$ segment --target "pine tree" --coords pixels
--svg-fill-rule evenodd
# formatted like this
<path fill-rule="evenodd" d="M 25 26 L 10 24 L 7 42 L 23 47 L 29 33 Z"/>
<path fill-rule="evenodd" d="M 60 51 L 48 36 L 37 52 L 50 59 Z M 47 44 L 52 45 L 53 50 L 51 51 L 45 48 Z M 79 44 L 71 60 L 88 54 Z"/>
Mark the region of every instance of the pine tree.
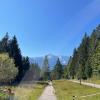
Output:
<path fill-rule="evenodd" d="M 90 56 L 92 56 L 98 44 L 98 41 L 100 41 L 100 25 L 99 25 L 95 28 L 97 29 L 94 29 L 90 37 L 90 51 L 89 49 Z"/>
<path fill-rule="evenodd" d="M 68 79 L 70 78 L 70 68 L 72 60 L 72 56 L 70 56 L 68 63 L 65 67 L 64 70 L 64 77 Z"/>
<path fill-rule="evenodd" d="M 59 59 L 58 57 L 57 62 L 55 66 L 54 71 L 56 79 L 61 79 L 63 75 L 63 67 Z"/>
<path fill-rule="evenodd" d="M 6 34 L 0 42 L 0 52 L 8 52 L 9 50 L 8 43 L 9 45 L 9 36 L 7 32 Z"/>
<path fill-rule="evenodd" d="M 23 60 L 23 77 L 28 70 L 29 70 L 30 66 L 29 58 L 27 57 L 23 57 L 22 62 Z"/>
<path fill-rule="evenodd" d="M 48 56 L 45 56 L 42 68 L 42 73 L 41 71 L 43 79 L 46 80 L 50 79 L 50 71 L 49 67 Z"/>
<path fill-rule="evenodd" d="M 88 66 L 88 70 L 90 70 L 86 72 L 88 72 L 88 76 L 91 76 L 88 78 L 92 77 L 93 71 L 98 69 L 96 69 L 97 64 L 96 66 L 95 63 L 98 63 L 98 59 L 96 62 L 97 56 L 96 57 L 97 48 L 99 48 L 98 45 L 99 47 L 100 35 L 100 25 L 98 25 L 94 31 L 92 33 L 90 37 L 90 39 L 89 46 L 90 44 L 89 48 L 90 46 L 89 51 L 89 56 L 88 60 L 89 64 L 87 64 Z"/>
<path fill-rule="evenodd" d="M 79 80 L 80 78 L 80 82 L 81 84 L 81 79 L 85 79 L 93 77 L 92 76 L 94 71 L 98 71 L 99 74 L 100 72 L 100 64 L 99 53 L 100 49 L 99 51 L 100 45 L 100 25 L 98 25 L 94 31 L 92 33 L 90 37 L 87 36 L 87 34 L 85 34 L 80 45 L 77 50 L 77 53 L 75 49 L 74 52 L 70 65 L 69 63 L 68 65 L 68 71 L 70 76 L 74 77 L 75 75 L 76 74 L 78 78 Z"/>
<path fill-rule="evenodd" d="M 90 60 L 89 58 L 86 64 L 85 73 L 87 78 L 91 78 L 93 73 L 93 69 L 90 62 Z"/>
<path fill-rule="evenodd" d="M 100 68 L 100 41 L 99 41 L 96 49 L 95 50 L 95 51 L 92 57 L 91 58 L 91 63 L 93 70 L 97 70 L 99 74 Z"/>
<path fill-rule="evenodd" d="M 79 52 L 79 63 L 80 67 L 79 65 L 80 69 L 79 71 L 81 71 L 81 75 L 79 76 L 83 76 L 79 78 L 86 79 L 87 78 L 86 75 L 85 71 L 86 65 L 88 58 L 89 42 L 89 38 L 86 33 L 83 38 L 81 45 L 80 43 Z"/>
<path fill-rule="evenodd" d="M 73 80 L 75 78 L 76 72 L 78 65 L 77 66 L 78 61 L 77 57 L 78 59 L 77 51 L 78 50 L 74 49 L 73 57 L 69 67 L 69 74 L 72 78 Z"/>
<path fill-rule="evenodd" d="M 10 58 L 11 56 L 14 60 L 16 67 L 18 67 L 19 73 L 18 74 L 17 81 L 20 81 L 22 77 L 23 68 L 22 65 L 22 57 L 20 49 L 18 45 L 17 39 L 15 35 L 11 41 L 10 40 L 9 47 L 9 52 Z"/>

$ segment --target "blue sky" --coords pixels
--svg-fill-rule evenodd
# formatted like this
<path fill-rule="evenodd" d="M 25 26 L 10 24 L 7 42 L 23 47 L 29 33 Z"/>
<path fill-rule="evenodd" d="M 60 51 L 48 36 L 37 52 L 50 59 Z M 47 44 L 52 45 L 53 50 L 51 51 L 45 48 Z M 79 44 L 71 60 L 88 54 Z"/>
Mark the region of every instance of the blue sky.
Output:
<path fill-rule="evenodd" d="M 64 55 L 68 56 L 72 55 L 73 51 L 73 49 L 79 45 L 84 34 L 86 31 L 90 36 L 90 34 L 95 27 L 99 24 L 100 24 L 100 0 L 0 0 L 0 39 L 4 36 L 6 32 L 8 32 L 10 36 L 16 35 L 18 39 L 19 45 L 24 56 L 28 56 L 32 57 L 41 56 L 49 53 L 57 55 Z"/>

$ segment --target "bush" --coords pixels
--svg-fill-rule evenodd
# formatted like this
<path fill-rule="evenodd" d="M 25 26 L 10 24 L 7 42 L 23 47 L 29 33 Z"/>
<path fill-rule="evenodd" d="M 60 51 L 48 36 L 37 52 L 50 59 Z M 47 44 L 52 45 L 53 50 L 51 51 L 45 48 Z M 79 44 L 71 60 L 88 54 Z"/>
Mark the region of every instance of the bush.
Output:
<path fill-rule="evenodd" d="M 9 57 L 8 54 L 0 54 L 0 83 L 4 83 L 11 82 L 11 80 L 13 80 L 16 76 L 18 73 L 18 69 L 15 67 L 14 60 Z"/>

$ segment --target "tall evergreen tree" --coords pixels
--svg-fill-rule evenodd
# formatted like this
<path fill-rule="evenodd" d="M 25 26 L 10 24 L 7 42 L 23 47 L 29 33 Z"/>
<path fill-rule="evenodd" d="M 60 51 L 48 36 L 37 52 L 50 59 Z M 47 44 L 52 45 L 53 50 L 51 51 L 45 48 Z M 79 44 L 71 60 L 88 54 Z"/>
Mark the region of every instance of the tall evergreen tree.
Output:
<path fill-rule="evenodd" d="M 7 32 L 6 34 L 0 42 L 0 52 L 8 52 L 9 50 L 8 43 L 9 45 L 9 36 Z"/>
<path fill-rule="evenodd" d="M 100 25 L 99 25 L 95 28 L 97 29 L 94 29 L 90 37 L 90 41 L 89 45 L 90 43 L 90 48 L 89 52 L 90 56 L 92 56 L 98 44 L 98 41 L 100 41 Z"/>
<path fill-rule="evenodd" d="M 88 63 L 89 68 L 87 69 L 89 69 L 88 74 L 88 76 L 91 76 L 88 78 L 92 77 L 93 72 L 94 70 L 98 70 L 97 67 L 96 63 L 97 64 L 98 62 L 98 66 L 99 65 L 98 61 L 99 63 L 99 60 L 97 60 L 99 56 L 96 55 L 98 55 L 97 52 L 99 52 L 99 47 L 100 43 L 99 45 L 100 39 L 100 25 L 98 25 L 94 31 L 92 33 L 90 37 L 90 42 L 89 43 L 90 47 L 89 52 L 89 56 L 88 60 L 89 64 Z M 97 49 L 98 49 L 98 50 L 97 51 Z"/>
<path fill-rule="evenodd" d="M 85 74 L 86 63 L 88 59 L 88 55 L 89 45 L 89 38 L 86 33 L 83 38 L 81 45 L 80 43 L 79 52 L 79 64 L 80 66 L 78 67 L 82 67 L 78 69 L 80 69 L 79 72 L 81 69 L 81 75 L 79 76 L 83 76 L 79 78 L 86 79 L 86 72 Z"/>
<path fill-rule="evenodd" d="M 22 62 L 23 60 L 23 77 L 28 70 L 29 70 L 30 66 L 29 58 L 27 57 L 23 57 Z"/>
<path fill-rule="evenodd" d="M 14 59 L 15 66 L 18 68 L 18 74 L 16 78 L 16 81 L 19 81 L 20 83 L 20 81 L 26 72 L 28 70 L 29 70 L 30 65 L 29 60 L 29 59 L 30 58 L 26 57 L 22 59 L 22 57 L 21 53 L 17 40 L 16 36 L 15 36 L 11 39 L 9 39 L 9 36 L 7 32 L 6 34 L 2 39 L 0 42 L 0 53 L 8 53 L 10 57 L 10 58 Z"/>
<path fill-rule="evenodd" d="M 95 52 L 91 58 L 91 63 L 93 70 L 97 70 L 100 75 L 99 71 L 100 73 L 100 40 L 98 43 L 97 49 L 96 47 Z"/>
<path fill-rule="evenodd" d="M 48 56 L 45 56 L 42 68 L 41 72 L 42 70 L 41 74 L 42 72 L 42 75 L 43 79 L 46 80 L 50 79 L 50 71 L 49 67 Z"/>
<path fill-rule="evenodd" d="M 70 68 L 72 60 L 72 56 L 70 56 L 68 63 L 65 67 L 64 70 L 64 77 L 68 79 L 70 78 Z"/>
<path fill-rule="evenodd" d="M 71 74 L 69 75 L 74 77 L 75 75 L 76 74 L 78 78 L 81 82 L 81 79 L 85 79 L 93 77 L 92 76 L 94 71 L 98 71 L 99 74 L 100 70 L 100 64 L 99 53 L 100 49 L 99 51 L 100 43 L 100 25 L 98 25 L 94 31 L 92 33 L 90 37 L 87 36 L 87 34 L 85 34 L 80 45 L 77 50 L 77 53 L 75 49 L 74 52 L 70 65 L 69 63 L 68 65 L 68 70 L 70 71 L 67 71 Z"/>
<path fill-rule="evenodd" d="M 54 69 L 55 77 L 57 79 L 61 79 L 63 75 L 63 67 L 59 59 L 58 57 L 57 62 Z"/>
<path fill-rule="evenodd" d="M 76 71 L 78 66 L 77 62 L 78 64 L 78 58 L 77 60 L 78 56 L 77 51 L 75 47 L 72 60 L 69 67 L 69 75 L 74 79 L 76 75 Z"/>
<path fill-rule="evenodd" d="M 9 47 L 9 53 L 10 57 L 12 57 L 14 59 L 16 67 L 18 67 L 19 73 L 17 79 L 19 82 L 21 80 L 22 76 L 23 69 L 22 64 L 22 57 L 21 53 L 17 40 L 16 36 L 15 35 L 11 41 L 10 40 Z"/>
<path fill-rule="evenodd" d="M 86 63 L 85 73 L 87 78 L 91 78 L 93 73 L 93 69 L 90 62 L 90 57 Z"/>

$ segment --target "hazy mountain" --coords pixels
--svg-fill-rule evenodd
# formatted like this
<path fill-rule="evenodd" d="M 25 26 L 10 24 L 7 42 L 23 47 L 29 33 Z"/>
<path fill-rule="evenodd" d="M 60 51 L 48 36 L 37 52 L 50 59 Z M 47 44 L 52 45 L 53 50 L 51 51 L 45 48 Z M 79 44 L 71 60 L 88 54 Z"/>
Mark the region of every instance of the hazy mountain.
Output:
<path fill-rule="evenodd" d="M 57 56 L 50 54 L 46 55 L 48 56 L 49 64 L 50 68 L 54 67 L 54 65 L 55 65 L 58 58 L 59 58 L 62 64 L 62 65 L 66 65 L 68 63 L 69 57 L 65 56 Z M 36 57 L 30 58 L 30 63 L 34 63 L 34 62 L 38 63 L 40 67 L 42 67 L 44 59 L 45 56 L 41 57 Z"/>

